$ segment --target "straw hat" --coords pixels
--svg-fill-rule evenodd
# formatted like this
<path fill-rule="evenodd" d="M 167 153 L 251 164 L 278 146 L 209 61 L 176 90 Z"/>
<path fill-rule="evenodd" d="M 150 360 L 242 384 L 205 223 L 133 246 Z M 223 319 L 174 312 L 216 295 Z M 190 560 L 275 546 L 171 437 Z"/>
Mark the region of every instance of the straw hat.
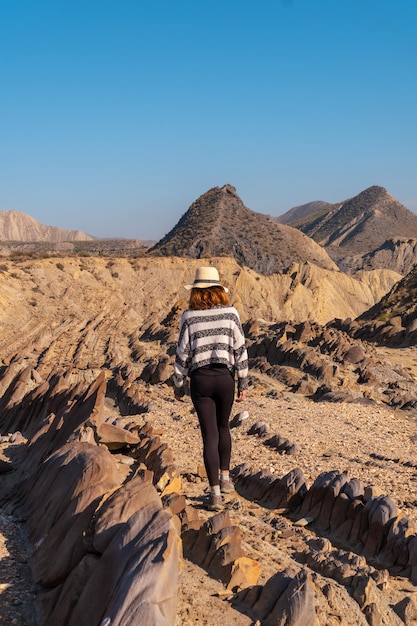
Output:
<path fill-rule="evenodd" d="M 228 293 L 228 289 L 220 284 L 219 275 L 217 268 L 213 267 L 197 267 L 195 276 L 194 283 L 190 285 L 185 285 L 185 289 L 189 290 L 193 288 L 205 288 L 214 286 L 218 286 L 223 288 L 226 293 Z"/>

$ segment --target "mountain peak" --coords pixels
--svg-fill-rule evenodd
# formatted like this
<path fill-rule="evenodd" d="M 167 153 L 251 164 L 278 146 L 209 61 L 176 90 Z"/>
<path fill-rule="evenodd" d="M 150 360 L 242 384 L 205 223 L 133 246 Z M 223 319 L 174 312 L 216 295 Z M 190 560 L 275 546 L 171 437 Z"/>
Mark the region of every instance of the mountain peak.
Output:
<path fill-rule="evenodd" d="M 213 187 L 195 200 L 173 229 L 168 234 L 149 250 L 149 254 L 155 256 L 177 256 L 195 258 L 208 258 L 212 256 L 228 256 L 236 259 L 242 264 L 261 273 L 267 274 L 288 268 L 293 261 L 302 263 L 308 261 L 327 269 L 337 269 L 325 251 L 312 240 L 293 228 L 278 224 L 269 216 L 252 211 L 245 206 L 234 186 L 227 184 L 221 187 Z"/>
<path fill-rule="evenodd" d="M 325 248 L 334 259 L 340 259 L 346 256 L 365 254 L 379 247 L 388 239 L 399 237 L 417 237 L 417 216 L 410 211 L 397 200 L 383 187 L 375 185 L 368 188 L 357 195 L 340 203 L 330 205 L 318 212 L 310 214 L 300 222 L 293 224 Z"/>

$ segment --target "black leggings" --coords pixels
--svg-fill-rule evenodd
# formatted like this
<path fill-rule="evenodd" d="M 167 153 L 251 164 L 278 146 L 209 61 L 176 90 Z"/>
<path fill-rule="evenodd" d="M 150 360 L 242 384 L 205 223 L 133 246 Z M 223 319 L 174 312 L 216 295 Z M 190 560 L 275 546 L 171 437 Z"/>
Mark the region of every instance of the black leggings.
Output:
<path fill-rule="evenodd" d="M 229 424 L 229 419 L 233 403 L 235 386 L 234 378 L 229 370 L 225 367 L 203 367 L 193 371 L 190 377 L 190 391 L 192 401 L 197 413 L 201 430 L 203 442 L 203 457 L 208 479 L 210 486 L 219 485 L 219 469 L 228 470 L 230 465 L 231 453 L 231 438 Z"/>

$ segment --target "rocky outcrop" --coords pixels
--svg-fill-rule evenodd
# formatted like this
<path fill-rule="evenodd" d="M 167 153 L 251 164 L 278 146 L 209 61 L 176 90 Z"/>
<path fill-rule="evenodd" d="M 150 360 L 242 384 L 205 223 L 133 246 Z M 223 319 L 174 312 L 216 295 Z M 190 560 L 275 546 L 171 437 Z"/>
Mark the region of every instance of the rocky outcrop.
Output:
<path fill-rule="evenodd" d="M 60 402 L 54 393 L 43 395 L 49 410 L 53 405 L 56 411 L 39 423 L 40 411 L 33 411 L 25 427 L 33 432 L 16 473 L 10 476 L 9 490 L 4 499 L 10 512 L 25 520 L 29 538 L 34 546 L 33 563 L 34 578 L 41 590 L 42 623 L 47 625 L 88 623 L 97 625 L 107 620 L 113 624 L 127 624 L 140 618 L 142 624 L 174 624 L 177 602 L 177 590 L 181 551 L 179 537 L 170 512 L 164 508 L 154 485 L 163 483 L 166 492 L 180 484 L 172 460 L 149 435 L 149 430 L 132 432 L 119 426 L 106 424 L 103 413 L 106 384 L 104 375 L 85 390 L 60 386 Z M 131 457 L 133 472 L 123 480 L 117 461 L 111 452 L 115 446 L 119 450 L 141 450 L 140 461 Z M 2 411 L 2 427 L 10 427 L 15 405 Z M 41 404 L 40 393 L 37 404 Z"/>
<path fill-rule="evenodd" d="M 415 345 L 416 341 L 416 330 L 417 308 L 416 300 L 417 284 L 417 265 L 414 265 L 410 272 L 393 287 L 381 300 L 368 310 L 364 312 L 355 320 L 347 326 L 350 332 L 354 335 L 368 336 L 371 341 L 377 341 L 386 345 L 406 346 Z"/>
<path fill-rule="evenodd" d="M 242 615 L 269 625 L 285 621 L 296 626 L 328 622 L 331 616 L 345 617 L 346 625 L 373 623 L 412 625 L 415 614 L 411 593 L 399 592 L 388 602 L 385 591 L 391 575 L 417 583 L 416 538 L 414 527 L 400 511 L 393 498 L 338 471 L 322 473 L 309 485 L 298 467 L 282 476 L 244 464 L 232 470 L 237 495 L 231 495 L 223 512 L 211 516 L 183 492 L 182 476 L 167 442 L 142 411 L 133 412 L 142 403 L 128 403 L 130 387 L 141 388 L 135 377 L 143 367 L 114 367 L 112 385 L 105 370 L 91 383 L 68 372 L 44 379 L 35 367 L 25 366 L 24 359 L 16 359 L 2 368 L 0 380 L 2 399 L 0 428 L 9 433 L 17 423 L 30 437 L 14 467 L 3 476 L 10 487 L 1 504 L 25 523 L 34 550 L 31 564 L 40 595 L 44 625 L 90 623 L 127 624 L 139 619 L 143 623 L 175 624 L 181 555 L 223 586 L 225 599 Z M 286 341 L 310 342 L 336 361 L 346 361 L 354 368 L 367 358 L 367 346 L 313 324 L 285 325 Z M 245 428 L 271 446 L 282 440 L 263 422 Z M 251 550 L 245 536 L 245 525 L 257 525 L 252 531 L 264 547 L 264 552 Z M 106 417 L 109 399 L 126 407 L 125 417 Z M 248 416 L 241 414 L 234 427 L 241 430 L 248 421 Z M 159 332 L 155 328 L 144 338 L 153 341 Z M 305 361 L 291 351 L 287 353 L 300 365 Z M 147 384 L 147 396 L 153 384 L 142 381 L 142 392 Z M 279 334 L 285 327 L 276 324 L 272 330 Z M 171 316 L 166 317 L 164 328 L 169 328 Z M 258 336 L 251 324 L 252 339 Z"/>
<path fill-rule="evenodd" d="M 351 257 L 347 256 L 340 260 L 339 265 L 340 269 L 344 272 L 355 274 L 364 270 L 368 271 L 376 269 L 390 269 L 404 276 L 409 273 L 417 262 L 417 239 L 403 237 L 401 238 L 389 239 L 380 246 L 373 250 L 365 254 Z"/>
<path fill-rule="evenodd" d="M 371 402 L 388 404 L 396 408 L 411 409 L 417 407 L 417 397 L 414 378 L 404 368 L 384 362 L 377 358 L 375 350 L 369 341 L 376 340 L 379 335 L 370 333 L 369 326 L 363 327 L 351 320 L 334 320 L 324 327 L 307 322 L 300 324 L 291 324 L 285 323 L 270 325 L 256 323 L 256 332 L 252 321 L 248 321 L 245 326 L 251 368 L 279 381 L 292 391 L 312 398 L 316 401 L 343 402 Z M 397 326 L 389 325 L 392 330 L 391 338 L 394 346 L 393 337 L 401 336 L 402 327 L 399 320 Z M 280 446 L 280 441 L 275 440 L 274 445 Z M 386 328 L 385 324 L 381 324 L 378 328 Z M 366 383 L 366 391 L 361 387 Z M 414 336 L 410 333 L 410 341 Z"/>

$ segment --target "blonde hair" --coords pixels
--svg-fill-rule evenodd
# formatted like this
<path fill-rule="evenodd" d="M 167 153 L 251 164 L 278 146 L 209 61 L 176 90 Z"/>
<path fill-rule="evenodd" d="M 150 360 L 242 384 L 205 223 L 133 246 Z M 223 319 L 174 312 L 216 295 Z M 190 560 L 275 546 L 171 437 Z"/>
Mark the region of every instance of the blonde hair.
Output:
<path fill-rule="evenodd" d="M 192 288 L 191 290 L 189 302 L 189 308 L 195 310 L 200 310 L 209 309 L 218 305 L 229 306 L 229 299 L 222 286 L 212 286 L 212 287 L 200 288 Z"/>

